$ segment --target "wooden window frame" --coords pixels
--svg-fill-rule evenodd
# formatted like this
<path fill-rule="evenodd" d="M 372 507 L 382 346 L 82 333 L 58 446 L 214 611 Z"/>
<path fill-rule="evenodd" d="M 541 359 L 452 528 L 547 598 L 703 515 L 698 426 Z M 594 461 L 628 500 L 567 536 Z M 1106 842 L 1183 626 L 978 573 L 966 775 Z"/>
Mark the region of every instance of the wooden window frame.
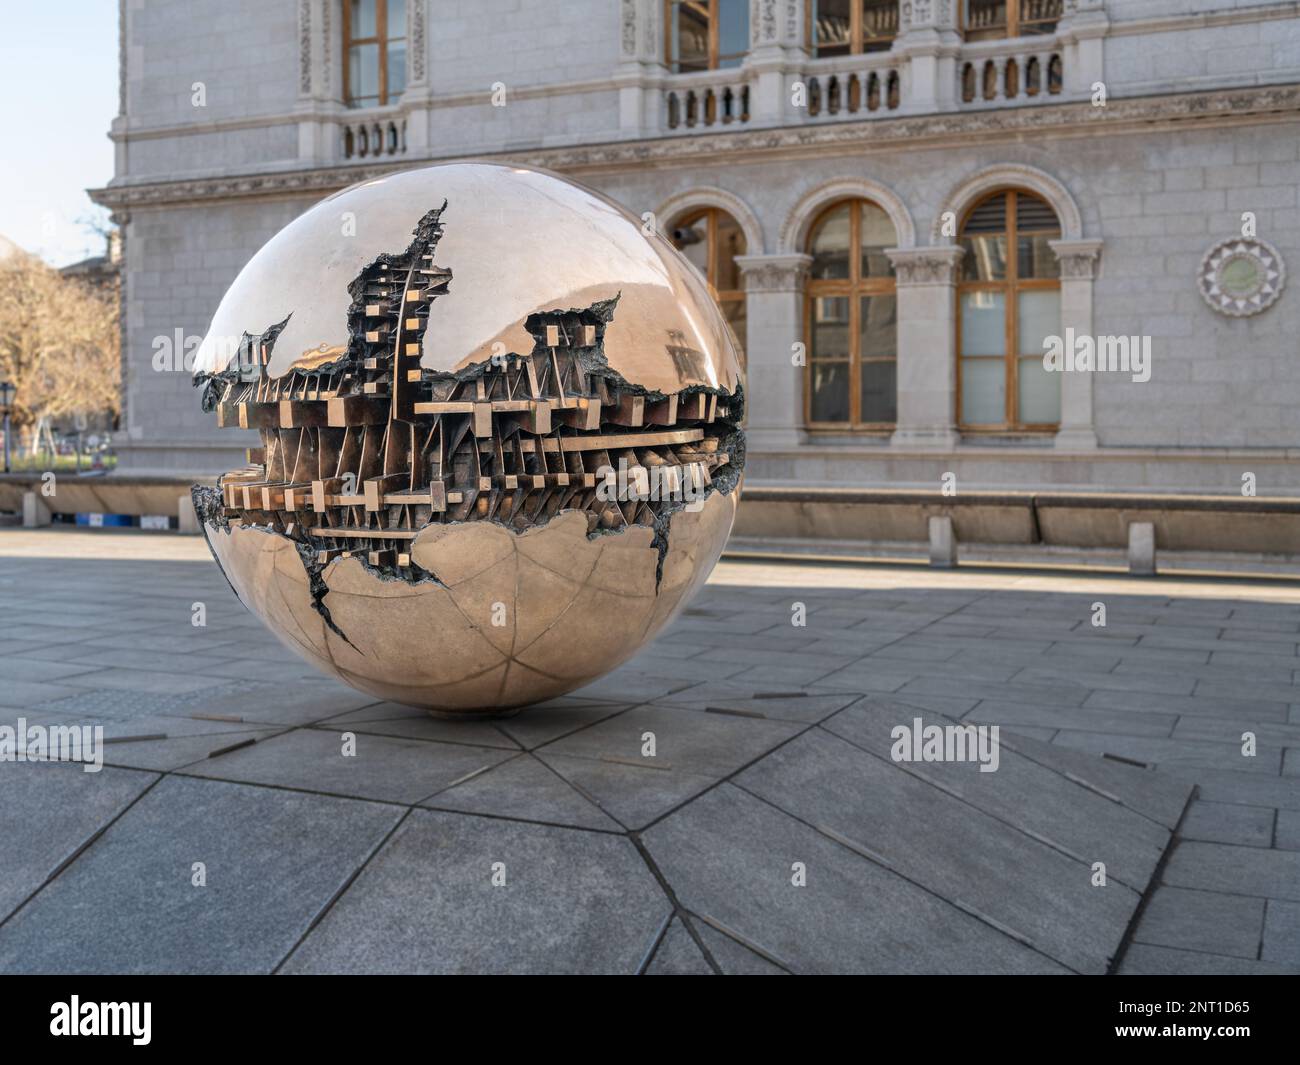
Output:
<path fill-rule="evenodd" d="M 828 216 L 847 204 L 850 208 L 849 278 L 817 281 L 810 276 L 805 285 L 803 305 L 805 347 L 803 421 L 808 430 L 821 433 L 838 432 L 880 433 L 893 431 L 897 424 L 897 396 L 894 422 L 869 422 L 861 420 L 861 369 L 864 362 L 894 362 L 897 368 L 897 323 L 893 358 L 874 356 L 864 360 L 861 352 L 860 317 L 862 296 L 893 295 L 897 311 L 897 284 L 895 276 L 862 279 L 861 213 L 864 204 L 884 210 L 880 204 L 865 198 L 852 198 L 831 203 L 818 212 L 808 230 L 804 253 L 811 255 L 815 237 Z M 812 419 L 813 382 L 813 300 L 824 296 L 849 298 L 849 420 L 844 422 L 817 422 Z"/>
<path fill-rule="evenodd" d="M 391 38 L 387 36 L 389 2 L 405 6 L 405 0 L 376 0 L 375 26 L 376 36 L 353 39 L 351 35 L 352 11 L 355 0 L 343 0 L 343 92 L 345 107 L 361 110 L 370 107 L 384 107 L 389 105 L 388 48 L 390 41 L 409 41 L 408 37 Z M 378 45 L 379 69 L 379 93 L 377 102 L 355 105 L 349 92 L 350 80 L 351 50 L 353 45 L 374 44 Z"/>
<path fill-rule="evenodd" d="M 707 71 L 719 70 L 720 55 L 719 13 L 716 0 L 664 0 L 664 62 L 671 73 L 684 73 L 675 69 L 676 63 L 672 53 L 672 19 L 674 6 L 706 7 L 705 16 L 707 24 L 708 54 Z M 744 52 L 737 54 L 742 58 L 749 53 L 748 43 Z M 698 74 L 704 71 L 686 71 L 687 74 Z M 727 55 L 728 60 L 737 56 Z"/>
<path fill-rule="evenodd" d="M 735 218 L 723 208 L 712 206 L 692 208 L 677 218 L 669 228 L 669 232 L 678 227 L 692 226 L 702 219 L 706 219 L 706 251 L 707 261 L 706 280 L 710 293 L 718 304 L 723 307 L 729 303 L 747 304 L 747 292 L 743 287 L 739 289 L 719 290 L 717 286 L 722 249 L 718 237 L 719 220 L 724 216 L 733 222 L 745 241 L 745 248 L 740 255 L 748 254 L 748 241 L 743 229 Z M 745 337 L 736 337 L 741 345 L 742 363 L 745 359 Z"/>
<path fill-rule="evenodd" d="M 1012 186 L 1003 186 L 981 197 L 966 209 L 958 229 L 959 247 L 968 218 L 978 207 L 999 196 L 1007 195 L 1007 260 L 1006 277 L 1001 281 L 964 281 L 964 255 L 958 266 L 959 272 L 955 296 L 956 420 L 959 431 L 974 434 L 1053 433 L 1059 429 L 1059 423 L 1022 423 L 1018 421 L 1019 402 L 1019 361 L 1038 353 L 1019 352 L 1018 295 L 1021 291 L 1060 291 L 1060 278 L 1019 278 L 1018 238 L 1021 234 L 1017 226 L 1018 196 L 1023 195 L 1047 204 L 1059 218 L 1056 230 L 1025 230 L 1032 235 L 1051 233 L 1060 240 L 1059 214 L 1044 197 L 1030 191 Z M 973 291 L 1000 291 L 1004 293 L 1004 420 L 1002 424 L 982 423 L 964 423 L 963 418 L 963 382 L 965 358 L 962 354 L 962 295 Z M 997 359 L 993 355 L 969 358 Z M 999 234 L 977 234 L 981 236 L 995 236 Z"/>
<path fill-rule="evenodd" d="M 863 9 L 865 0 L 853 0 L 850 7 L 849 48 L 849 55 L 876 54 L 866 52 L 865 47 Z M 814 58 L 840 58 L 838 57 L 819 57 L 814 18 L 814 3 L 810 0 L 805 1 L 805 38 L 808 54 Z M 897 29 L 894 35 L 888 38 L 889 47 L 875 51 L 881 53 L 890 49 L 897 37 Z"/>
<path fill-rule="evenodd" d="M 1021 17 L 1022 5 L 1026 0 L 1005 0 L 1007 7 L 1007 21 L 1004 33 L 998 33 L 987 30 L 971 31 L 966 26 L 968 0 L 960 0 L 958 6 L 960 31 L 965 40 L 996 40 L 1016 38 L 1022 35 L 1021 30 L 1024 25 L 1052 21 L 1059 22 L 1064 13 L 1055 20 L 1043 19 L 1027 19 Z M 969 36 L 972 32 L 977 35 L 973 37 Z"/>

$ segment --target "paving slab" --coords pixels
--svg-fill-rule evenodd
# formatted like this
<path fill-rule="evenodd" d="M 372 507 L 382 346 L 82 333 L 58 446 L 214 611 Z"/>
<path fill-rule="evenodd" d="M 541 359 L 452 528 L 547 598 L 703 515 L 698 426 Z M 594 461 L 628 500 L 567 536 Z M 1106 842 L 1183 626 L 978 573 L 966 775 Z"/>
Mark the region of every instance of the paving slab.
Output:
<path fill-rule="evenodd" d="M 731 715 L 700 713 L 672 706 L 659 704 L 642 706 L 552 742 L 540 749 L 543 754 L 629 762 L 650 767 L 666 766 L 689 773 L 722 778 L 798 733 L 804 726 L 795 723 Z M 647 734 L 654 734 L 654 757 L 644 756 Z"/>
<path fill-rule="evenodd" d="M 95 671 L 97 667 L 91 664 L 82 664 L 65 659 L 61 660 L 45 659 L 37 657 L 25 657 L 14 654 L 0 655 L 0 682 L 6 685 L 12 681 L 39 682 L 59 679 Z"/>
<path fill-rule="evenodd" d="M 1127 952 L 1118 970 L 1119 975 L 1174 976 L 1221 975 L 1300 975 L 1300 968 L 1270 962 L 1134 943 Z"/>
<path fill-rule="evenodd" d="M 724 783 L 646 831 L 642 841 L 686 908 L 733 929 L 794 972 L 870 973 L 958 972 L 1045 973 L 1066 971 L 1063 967 L 733 785 Z M 806 888 L 792 884 L 792 863 L 803 862 L 809 874 Z"/>
<path fill-rule="evenodd" d="M 285 973 L 634 973 L 672 907 L 630 840 L 607 834 L 431 811 L 414 811 L 283 966 Z"/>
<path fill-rule="evenodd" d="M 178 770 L 220 756 L 234 748 L 268 739 L 278 733 L 276 729 L 262 729 L 175 735 L 167 734 L 165 738 L 150 738 L 146 735 L 135 741 L 106 743 L 104 750 L 104 762 L 108 765 L 162 771 Z"/>
<path fill-rule="evenodd" d="M 634 916 L 606 971 L 767 972 L 890 969 L 891 948 L 917 970 L 933 964 L 923 947 L 952 939 L 977 971 L 1025 968 L 1023 936 L 1041 949 L 1029 958 L 1095 972 L 1107 956 L 1117 915 L 1084 909 L 1052 923 L 1015 891 L 1014 865 L 1048 913 L 1070 898 L 1068 870 L 1104 854 L 1114 900 L 1148 883 L 1181 817 L 1181 840 L 1148 899 L 1121 970 L 1264 971 L 1293 962 L 1295 857 L 1300 855 L 1300 787 L 1300 718 L 1300 601 L 1278 585 L 1159 580 L 722 562 L 699 597 L 655 644 L 587 689 L 502 720 L 454 722 L 372 698 L 325 679 L 270 636 L 230 593 L 198 539 L 0 530 L 0 723 L 102 724 L 111 739 L 100 781 L 136 765 L 169 773 L 152 787 L 228 788 L 267 795 L 217 818 L 234 837 L 262 810 L 369 795 L 388 818 L 447 818 L 504 833 L 555 833 L 636 852 L 613 876 L 641 882 L 650 856 L 682 899 L 675 916 L 650 875 L 653 916 Z M 52 830 L 50 851 L 33 850 L 38 893 L 0 861 L 0 885 L 31 899 L 1 931 L 67 882 L 69 905 L 108 906 L 81 868 L 124 822 L 151 831 L 132 807 L 99 839 L 96 804 L 68 802 L 43 786 L 8 808 L 89 817 Z M 1001 768 L 988 775 L 969 764 L 896 766 L 889 758 L 889 726 L 916 717 L 1001 724 Z M 329 907 L 395 822 L 387 820 L 375 843 L 325 888 L 309 877 L 308 897 L 321 900 L 282 949 L 252 958 L 255 971 L 271 969 Z M 522 907 L 510 918 L 516 940 L 549 942 L 552 910 Z M 896 937 L 889 947 L 854 940 L 864 897 L 885 910 L 867 914 Z M 562 926 L 558 966 L 580 967 L 583 935 Z M 38 954 L 53 969 L 82 963 L 68 938 Z M 963 939 L 972 923 L 999 944 L 990 963 Z M 620 833 L 675 841 L 663 863 Z M 1254 730 L 1265 762 L 1240 764 L 1241 731 Z M 1160 765 L 1146 771 L 1078 749 L 1102 744 L 1109 753 Z M 889 908 L 896 882 L 940 910 L 909 902 Z M 642 732 L 657 733 L 656 769 L 639 756 Z M 574 842 L 566 876 L 582 881 L 586 852 Z M 1089 625 L 1092 602 L 1108 602 L 1109 630 Z M 365 964 L 383 970 L 385 951 L 377 939 L 365 946 Z M 186 943 L 166 914 L 162 952 Z M 790 863 L 808 862 L 809 887 L 790 885 Z M 359 762 L 342 759 L 341 732 L 357 736 Z M 189 626 L 192 602 L 207 604 L 207 628 Z M 807 605 L 807 627 L 789 625 L 792 602 Z M 217 943 L 235 917 L 222 915 L 206 932 Z M 249 784 L 218 783 L 207 774 L 248 776 Z M 175 822 L 194 820 L 174 791 Z M 493 968 L 490 948 L 463 965 Z M 560 902 L 580 910 L 579 885 Z M 408 967 L 436 967 L 417 950 Z M 376 929 L 386 916 L 360 906 Z M 251 888 L 238 901 L 259 908 Z"/>
<path fill-rule="evenodd" d="M 1001 736 L 999 771 L 983 774 L 974 763 L 907 762 L 906 771 L 959 797 L 984 812 L 1055 846 L 1060 851 L 1092 862 L 1105 861 L 1110 876 L 1138 889 L 1150 880 L 1192 790 L 1186 783 L 1168 783 L 1130 768 L 1093 765 L 1100 760 L 1083 755 L 1060 760 L 1051 746 L 1018 737 Z M 885 701 L 866 701 L 835 716 L 820 727 L 881 758 L 891 758 L 891 728 L 920 716 L 924 723 L 942 723 L 943 719 L 914 712 L 909 705 Z"/>
<path fill-rule="evenodd" d="M 1207 891 L 1197 891 L 1160 885 L 1148 900 L 1134 934 L 1134 942 L 1251 959 L 1257 956 L 1264 925 L 1265 900 Z"/>
<path fill-rule="evenodd" d="M 751 684 L 745 685 L 727 682 L 700 684 L 655 701 L 655 705 L 681 706 L 701 710 L 715 709 L 736 711 L 740 714 L 778 720 L 809 723 L 818 722 L 863 697 L 857 692 L 840 692 L 822 693 L 815 689 L 794 685 Z"/>
<path fill-rule="evenodd" d="M 0 770 L 0 921 L 6 917 L 159 778 L 154 774 L 107 767 L 88 774 L 82 766 L 65 763 L 30 763 L 2 762 Z"/>
<path fill-rule="evenodd" d="M 421 804 L 433 808 L 489 815 L 518 820 L 586 828 L 603 831 L 622 832 L 622 826 L 611 818 L 548 765 L 529 754 L 523 754 L 512 758 L 464 782 L 441 791 Z"/>
<path fill-rule="evenodd" d="M 181 672 L 126 668 L 114 666 L 76 675 L 75 687 L 161 694 L 186 695 L 219 686 L 222 682 L 219 678 Z"/>
<path fill-rule="evenodd" d="M 1164 870 L 1162 880 L 1167 884 L 1204 890 L 1300 902 L 1300 852 L 1276 850 L 1180 840 Z"/>
<path fill-rule="evenodd" d="M 222 714 L 241 717 L 248 724 L 301 725 L 319 722 L 345 712 L 373 705 L 380 701 L 371 696 L 323 678 L 314 682 L 289 685 L 282 683 L 243 683 L 237 692 L 223 691 L 208 698 L 196 698 L 186 708 L 185 713 Z"/>
<path fill-rule="evenodd" d="M 518 750 L 520 745 L 507 736 L 490 721 L 456 720 L 436 718 L 424 710 L 390 702 L 384 702 L 334 716 L 312 727 L 338 731 L 347 730 L 363 733 Z"/>
<path fill-rule="evenodd" d="M 1281 747 L 1300 747 L 1300 725 L 1270 721 L 1253 722 L 1242 719 L 1221 719 L 1199 716 L 1180 717 L 1171 737 L 1180 740 L 1204 740 L 1220 742 L 1241 748 L 1246 741 L 1245 736 L 1247 732 L 1254 734 L 1255 743 Z"/>
<path fill-rule="evenodd" d="M 509 718 L 496 721 L 496 725 L 504 735 L 526 750 L 532 750 L 560 737 L 597 723 L 630 708 L 629 703 L 602 703 L 583 700 L 565 699 L 539 704 Z"/>
<path fill-rule="evenodd" d="M 1262 945 L 1260 956 L 1262 960 L 1287 966 L 1300 973 L 1300 903 L 1269 899 L 1267 905 Z"/>
<path fill-rule="evenodd" d="M 696 943 L 679 918 L 674 916 L 645 971 L 645 975 L 715 975 Z"/>
<path fill-rule="evenodd" d="M 773 975 L 778 976 L 791 975 L 787 970 L 738 941 L 733 930 L 720 930 L 698 915 L 690 915 L 687 919 L 696 931 L 707 950 L 724 975 Z"/>
<path fill-rule="evenodd" d="M 1300 811 L 1294 810 L 1278 810 L 1276 819 L 1274 845 L 1276 848 L 1296 851 L 1300 851 Z"/>
<path fill-rule="evenodd" d="M 976 914 L 1076 972 L 1103 974 L 1119 946 L 1145 883 L 1129 887 L 1113 877 L 1105 887 L 1092 886 L 1092 860 L 1107 860 L 1107 853 L 1073 857 L 982 811 L 957 796 L 903 770 L 898 763 L 869 754 L 834 736 L 817 730 L 797 738 L 734 778 L 734 783 L 801 820 L 865 850 L 886 867 L 971 914 Z M 1070 781 L 1058 777 L 1057 791 L 1077 790 Z M 1017 772 L 1014 764 L 989 776 Z"/>
<path fill-rule="evenodd" d="M 1282 766 L 1282 748 L 1258 745 L 1254 757 L 1244 756 L 1240 747 L 1208 741 L 1178 740 L 1129 735 L 1061 730 L 1053 741 L 1055 745 L 1099 756 L 1111 755 L 1162 768 L 1217 769 L 1277 776 Z"/>
<path fill-rule="evenodd" d="M 537 758 L 583 794 L 590 796 L 593 802 L 628 830 L 640 830 L 678 806 L 715 785 L 719 780 L 718 776 L 691 773 L 679 768 L 606 761 L 599 758 L 564 756 L 542 749 L 535 752 Z"/>
<path fill-rule="evenodd" d="M 401 811 L 388 806 L 171 776 L 154 787 L 0 929 L 0 972 L 16 973 L 266 973 L 274 967 L 401 816 Z M 194 862 L 205 863 L 206 886 L 194 886 Z"/>
<path fill-rule="evenodd" d="M 1272 846 L 1276 811 L 1270 808 L 1211 802 L 1196 800 L 1191 803 L 1179 831 L 1182 839 L 1263 847 Z"/>
<path fill-rule="evenodd" d="M 412 805 L 474 772 L 491 767 L 511 756 L 509 751 L 355 733 L 355 754 L 344 755 L 343 731 L 307 729 L 288 732 L 186 768 L 188 775 Z"/>
<path fill-rule="evenodd" d="M 985 700 L 961 717 L 963 721 L 1005 725 L 1009 727 L 1022 726 L 1156 737 L 1164 738 L 1169 736 L 1177 719 L 1174 714 L 1146 714 L 1138 712 L 1110 712 L 1106 711 L 1045 708 L 1031 704 L 1019 704 L 998 700 Z M 913 697 L 909 695 L 906 700 L 914 702 Z"/>
<path fill-rule="evenodd" d="M 1157 693 L 1116 690 L 1093 691 L 1083 705 L 1087 708 L 1168 712 L 1183 715 L 1204 715 L 1221 718 L 1241 718 L 1251 722 L 1268 721 L 1285 722 L 1287 704 L 1279 700 L 1272 701 L 1243 698 L 1230 699 L 1209 697 L 1194 694 L 1189 696 L 1163 695 Z"/>
<path fill-rule="evenodd" d="M 1300 812 L 1300 788 L 1293 779 L 1252 772 L 1198 768 L 1194 769 L 1169 767 L 1152 774 L 1170 781 L 1180 781 L 1197 787 L 1198 798 L 1208 801 L 1269 807 Z"/>

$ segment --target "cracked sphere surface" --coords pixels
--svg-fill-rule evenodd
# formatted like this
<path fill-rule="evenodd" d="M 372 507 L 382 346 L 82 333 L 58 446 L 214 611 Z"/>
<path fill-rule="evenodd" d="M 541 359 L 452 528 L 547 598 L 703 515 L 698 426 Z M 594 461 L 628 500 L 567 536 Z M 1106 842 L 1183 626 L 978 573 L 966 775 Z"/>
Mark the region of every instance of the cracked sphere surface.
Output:
<path fill-rule="evenodd" d="M 278 638 L 322 670 L 365 692 L 439 712 L 464 714 L 507 711 L 578 689 L 631 657 L 673 617 L 705 580 L 726 543 L 738 499 L 744 459 L 743 388 L 735 340 L 699 274 L 674 248 L 617 204 L 551 173 L 503 165 L 458 163 L 405 171 L 360 183 L 322 201 L 269 240 L 234 281 L 196 355 L 195 382 L 220 425 L 258 430 L 262 446 L 248 450 L 248 465 L 223 475 L 216 489 L 195 487 L 195 505 L 210 548 L 238 596 Z"/>

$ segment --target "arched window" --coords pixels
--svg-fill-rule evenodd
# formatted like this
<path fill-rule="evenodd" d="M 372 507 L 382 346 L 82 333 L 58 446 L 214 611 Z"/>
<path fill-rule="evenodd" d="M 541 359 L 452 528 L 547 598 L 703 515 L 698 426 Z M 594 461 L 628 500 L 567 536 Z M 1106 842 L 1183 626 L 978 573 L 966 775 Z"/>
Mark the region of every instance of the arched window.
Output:
<path fill-rule="evenodd" d="M 805 315 L 808 355 L 805 394 L 805 419 L 810 428 L 889 428 L 896 420 L 896 299 L 894 271 L 885 249 L 896 245 L 896 231 L 887 213 L 873 202 L 857 199 L 835 203 L 820 214 L 810 229 L 807 248 L 812 260 L 806 294 Z"/>
<path fill-rule="evenodd" d="M 693 211 L 681 217 L 670 229 L 671 242 L 695 265 L 706 279 L 727 320 L 732 326 L 742 354 L 746 336 L 746 300 L 743 281 L 734 259 L 747 253 L 747 245 L 744 231 L 731 215 L 718 208 L 709 207 Z"/>
<path fill-rule="evenodd" d="M 998 191 L 978 202 L 966 213 L 959 235 L 964 254 L 958 289 L 959 319 L 957 328 L 959 421 L 963 428 L 1001 430 L 1055 430 L 1060 416 L 1060 376 L 1043 368 L 1044 337 L 1060 334 L 1059 263 L 1048 242 L 1061 236 L 1059 221 L 1052 207 L 1035 194 L 1014 189 Z"/>

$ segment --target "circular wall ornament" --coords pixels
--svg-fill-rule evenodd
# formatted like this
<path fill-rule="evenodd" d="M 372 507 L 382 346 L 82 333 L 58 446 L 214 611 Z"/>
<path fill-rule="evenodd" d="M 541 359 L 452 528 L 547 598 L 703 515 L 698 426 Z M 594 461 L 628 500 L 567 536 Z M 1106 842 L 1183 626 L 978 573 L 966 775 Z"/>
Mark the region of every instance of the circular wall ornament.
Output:
<path fill-rule="evenodd" d="M 1259 313 L 1273 304 L 1279 296 L 1285 282 L 1285 267 L 1279 252 L 1268 242 L 1253 237 L 1223 241 L 1212 246 L 1203 257 L 1198 275 L 1198 286 L 1202 296 L 1211 308 L 1226 316 L 1243 317 Z"/>

